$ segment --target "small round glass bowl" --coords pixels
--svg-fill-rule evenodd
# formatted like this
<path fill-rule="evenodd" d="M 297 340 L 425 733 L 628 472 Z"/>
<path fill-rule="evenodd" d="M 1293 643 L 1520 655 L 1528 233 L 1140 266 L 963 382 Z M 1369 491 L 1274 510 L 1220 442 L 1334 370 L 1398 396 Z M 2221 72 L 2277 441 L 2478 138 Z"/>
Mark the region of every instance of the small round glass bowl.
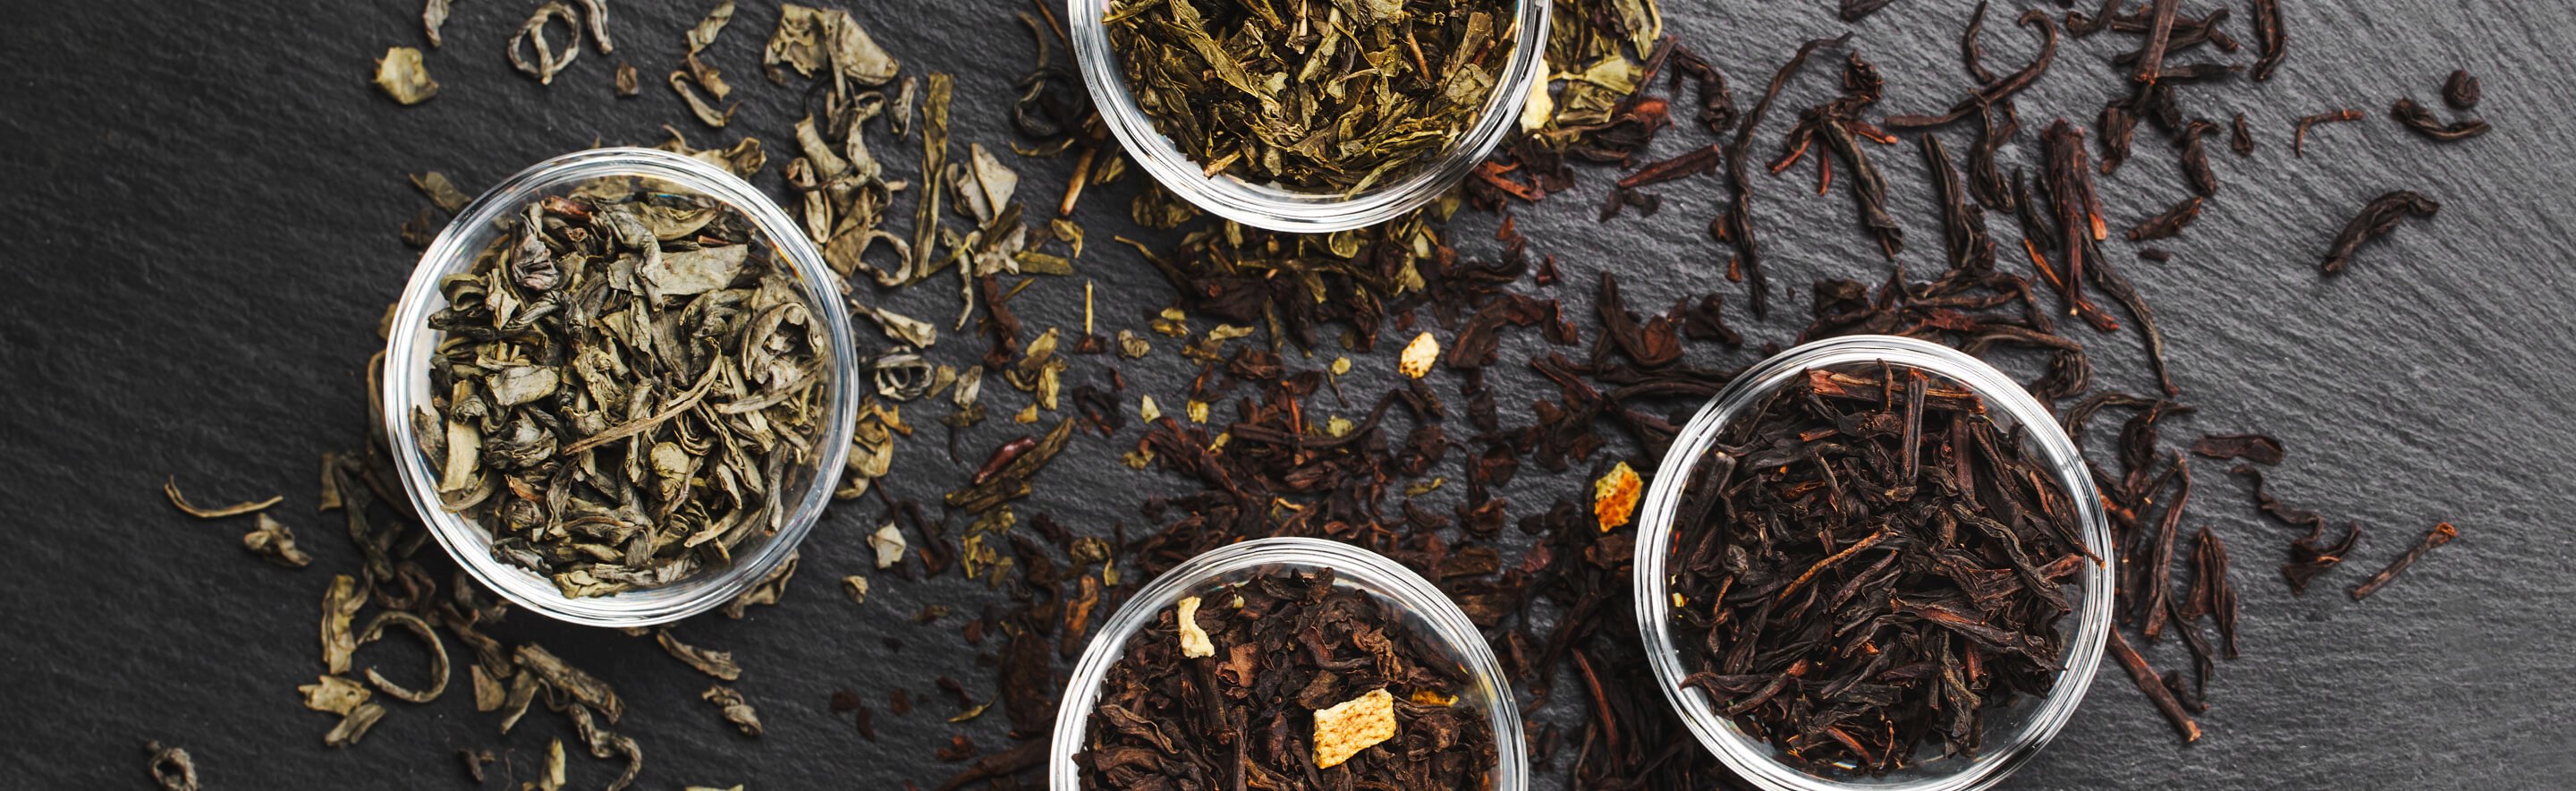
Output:
<path fill-rule="evenodd" d="M 1984 746 L 1975 757 L 1936 756 L 1883 776 L 1818 774 L 1780 760 L 1771 743 L 1743 732 L 1720 712 L 1705 690 L 1681 686 L 1688 672 L 1673 633 L 1667 571 L 1679 501 L 1695 467 L 1732 420 L 1747 416 L 1762 399 L 1814 369 L 1837 369 L 1884 364 L 1913 367 L 1957 383 L 1980 396 L 1997 428 L 2023 427 L 2024 441 L 2070 496 L 2082 539 L 2098 553 L 2112 546 L 2108 525 L 2079 452 L 2050 414 L 2018 384 L 1988 364 L 1945 346 L 1908 338 L 1864 334 L 1817 341 L 1786 350 L 1750 368 L 1704 406 L 1679 433 L 1656 473 L 1644 501 L 1634 581 L 1635 609 L 1648 656 L 1665 696 L 1705 747 L 1755 786 L 1776 791 L 1961 791 L 1991 788 L 2035 755 L 2058 732 L 2079 705 L 2099 665 L 2112 618 L 2113 580 L 2111 570 L 2093 562 L 2080 566 L 2073 616 L 2057 622 L 2068 639 L 2064 668 L 2045 697 L 2022 696 L 2005 707 L 1984 713 Z"/>
<path fill-rule="evenodd" d="M 1183 599 L 1272 572 L 1333 569 L 1337 586 L 1359 589 L 1393 605 L 1409 627 L 1424 630 L 1429 643 L 1445 650 L 1469 686 L 1459 691 L 1457 705 L 1485 710 L 1496 739 L 1496 760 L 1488 791 L 1524 791 L 1529 783 L 1523 725 L 1511 687 L 1485 639 L 1453 601 L 1420 575 L 1377 553 L 1338 542 L 1311 538 L 1281 537 L 1239 542 L 1203 553 L 1167 571 L 1141 589 L 1098 629 L 1075 667 L 1058 710 L 1049 753 L 1049 788 L 1055 791 L 1079 791 L 1082 777 L 1073 756 L 1084 749 L 1091 716 L 1111 667 L 1124 658 L 1128 642 L 1156 621 L 1160 613 Z"/>
<path fill-rule="evenodd" d="M 472 201 L 435 239 L 416 267 L 393 317 L 381 385 L 382 421 L 402 483 L 414 508 L 446 551 L 476 580 L 521 606 L 557 620 L 604 627 L 640 626 L 672 621 L 715 607 L 738 596 L 787 559 L 820 516 L 848 455 L 860 388 L 848 312 L 839 293 L 838 280 L 796 223 L 747 182 L 717 167 L 673 153 L 641 148 L 602 148 L 555 157 L 517 173 Z M 491 533 L 442 507 L 436 492 L 437 473 L 423 456 L 409 416 L 430 401 L 429 360 L 445 334 L 428 327 L 430 316 L 447 305 L 439 281 L 469 270 L 478 254 L 519 221 L 516 216 L 531 200 L 567 193 L 595 179 L 633 177 L 657 181 L 668 190 L 706 195 L 741 213 L 768 242 L 772 258 L 790 267 L 809 309 L 828 337 L 825 405 L 829 409 L 812 464 L 793 467 L 778 501 L 790 510 L 778 531 L 750 536 L 735 547 L 730 565 L 706 569 L 673 584 L 584 598 L 566 597 L 546 577 L 493 558 Z"/>
<path fill-rule="evenodd" d="M 1296 190 L 1272 184 L 1254 184 L 1223 172 L 1212 176 L 1157 129 L 1135 99 L 1102 19 L 1115 0 L 1067 0 L 1072 48 L 1088 91 L 1103 120 L 1131 158 L 1165 188 L 1207 212 L 1251 226 L 1282 232 L 1327 233 L 1369 226 L 1398 217 L 1439 197 L 1472 172 L 1517 126 L 1525 98 L 1546 75 L 1544 51 L 1550 29 L 1550 0 L 1512 0 L 1510 25 L 1498 39 L 1512 42 L 1512 50 L 1476 123 L 1431 162 L 1356 194 Z"/>

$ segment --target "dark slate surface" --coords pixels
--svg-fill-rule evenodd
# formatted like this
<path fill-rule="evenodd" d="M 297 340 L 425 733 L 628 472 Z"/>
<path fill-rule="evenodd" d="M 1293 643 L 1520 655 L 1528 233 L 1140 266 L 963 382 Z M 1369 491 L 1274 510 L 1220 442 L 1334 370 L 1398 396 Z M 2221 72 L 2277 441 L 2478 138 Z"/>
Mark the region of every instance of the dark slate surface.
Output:
<path fill-rule="evenodd" d="M 10 407 L 0 410 L 0 484 L 12 529 L 0 639 L 7 717 L 0 786 L 142 788 L 146 738 L 193 749 L 210 787 L 460 787 L 456 748 L 502 750 L 512 782 L 528 778 L 561 718 L 539 714 L 506 739 L 474 711 L 462 672 L 442 701 L 394 709 L 359 748 L 320 747 L 330 718 L 301 710 L 293 687 L 315 676 L 315 603 L 330 574 L 355 562 L 333 519 L 313 516 L 315 454 L 358 443 L 372 327 L 412 267 L 394 227 L 423 204 L 401 174 L 440 168 L 472 191 L 540 158 L 602 142 L 654 142 L 667 121 L 705 145 L 748 132 L 784 152 L 796 103 L 757 75 L 757 52 L 777 12 L 749 1 L 711 55 L 741 89 L 742 115 L 724 135 L 699 127 L 652 77 L 677 60 L 680 32 L 709 4 L 616 3 L 616 56 L 588 52 L 549 90 L 510 72 L 499 49 L 533 3 L 466 0 L 429 64 L 447 90 L 423 107 L 397 108 L 365 81 L 386 45 L 422 45 L 415 3 L 103 2 L 0 9 L 0 197 L 9 251 L 0 267 L 0 360 Z M 2253 115 L 2264 148 L 2252 159 L 2213 155 L 2225 188 L 2167 265 L 2126 264 L 2165 322 L 2196 431 L 2269 430 L 2293 448 L 2276 481 L 2285 498 L 2371 527 L 2352 568 L 2294 599 L 2270 570 L 2289 532 L 2246 509 L 2242 487 L 2206 466 L 2191 523 L 2231 538 L 2244 597 L 2246 658 L 2221 666 L 2202 744 L 2181 748 L 2117 670 L 2108 669 L 2056 744 L 2012 780 L 2019 788 L 2554 787 L 2576 768 L 2566 483 L 2576 471 L 2576 330 L 2570 329 L 2568 122 L 2576 25 L 2548 3 L 2286 2 L 2294 51 L 2275 81 L 2187 90 L 2196 112 Z M 959 729 L 990 750 L 1008 745 L 1000 712 L 954 727 L 931 679 L 944 671 L 989 697 L 994 681 L 954 630 L 991 595 L 969 582 L 879 579 L 873 600 L 853 608 L 830 581 L 863 570 L 874 507 L 840 508 L 815 532 L 789 600 L 739 621 L 705 617 L 679 627 L 686 640 L 736 652 L 770 735 L 739 737 L 696 695 L 708 682 L 634 638 L 514 616 L 503 634 L 543 643 L 617 685 L 648 758 L 643 786 L 884 787 L 947 776 L 927 754 Z M 1707 178 L 1667 188 L 1661 217 L 1592 222 L 1607 172 L 1586 171 L 1584 191 L 1522 214 L 1522 225 L 1579 285 L 1604 266 L 1632 275 L 1639 306 L 1717 289 L 1742 317 L 1742 288 L 1719 277 L 1724 256 L 1700 231 L 1721 197 Z M 958 73 L 960 140 L 1000 147 L 1003 98 L 1033 54 L 1007 3 L 867 2 L 854 10 L 907 67 Z M 1882 278 L 1886 265 L 1857 231 L 1846 196 L 1814 197 L 1796 177 L 1763 180 L 1757 211 L 1781 310 L 1748 328 L 1757 341 L 1787 341 L 1814 277 Z M 1670 4 L 1670 27 L 1726 71 L 1744 103 L 1799 38 L 1844 32 L 1824 0 Z M 1914 1 L 1858 26 L 1857 43 L 1889 77 L 1887 112 L 1945 105 L 1961 82 L 1954 41 L 1966 5 Z M 1026 505 L 1086 532 L 1139 524 L 1133 495 L 1181 483 L 1109 463 L 1121 439 L 1081 439 Z M 209 501 L 276 493 L 319 562 L 303 572 L 272 569 L 234 548 L 238 524 L 197 524 L 172 512 L 153 490 L 169 474 Z M 1133 326 L 1171 297 L 1157 275 L 1115 244 L 1134 181 L 1092 193 L 1080 217 L 1095 240 L 1080 269 L 1104 294 L 1103 330 Z M 2455 64 L 2484 77 L 2493 136 L 2433 147 L 2386 121 L 2381 110 L 2401 93 L 2429 100 Z M 2404 228 L 2333 281 L 2313 268 L 2330 232 L 2370 195 L 2407 186 L 2446 203 L 2438 221 Z M 2112 37 L 2076 42 L 2021 106 L 2033 129 L 2060 113 L 2087 120 L 2111 91 L 2106 56 L 2130 44 Z M 2162 144 L 2143 141 L 2137 160 L 2102 190 L 2115 226 L 2162 208 L 2184 189 Z M 1939 265 L 1932 201 L 1910 146 L 1881 155 L 1917 272 Z M 2463 537 L 2366 605 L 2340 592 L 2438 518 L 2459 523 Z M 935 431 L 906 444 L 894 490 L 929 498 L 966 475 L 940 453 Z M 1079 283 L 1048 280 L 1014 303 L 1033 326 L 1079 326 Z M 2142 392 L 2149 384 L 2131 336 L 2092 338 L 2106 385 Z M 2318 131 L 2303 161 L 2288 157 L 2290 117 L 2343 105 L 2364 108 L 2371 120 Z M 1171 406 L 1186 370 L 1167 342 L 1127 380 Z M 846 685 L 879 707 L 873 744 L 825 710 L 829 690 Z M 1577 472 L 1516 482 L 1521 511 L 1581 491 Z M 2000 64 L 2018 64 L 2035 40 L 2000 13 L 1987 34 Z M 890 300 L 916 316 L 954 315 L 945 279 Z M 1798 83 L 1764 132 L 1763 151 L 1797 108 L 1830 90 L 1822 71 Z M 648 75 L 643 98 L 614 99 L 610 68 L 623 59 Z M 370 647 L 360 660 L 416 676 L 416 648 Z M 1027 163 L 1023 196 L 1056 195 L 1061 165 Z M 970 457 L 1021 430 L 997 420 L 966 435 Z M 1491 252 L 1490 220 L 1468 220 L 1458 237 L 1469 252 Z M 925 705 L 908 719 L 882 710 L 898 685 Z M 926 628 L 905 617 L 933 601 L 962 611 Z M 614 767 L 576 756 L 576 784 L 602 783 Z M 1706 364 L 1742 365 L 1758 351 L 1694 350 Z M 1392 366 L 1383 355 L 1359 360 L 1364 392 Z M 916 143 L 878 148 L 898 170 L 912 167 Z M 982 347 L 949 339 L 937 353 L 961 361 Z M 1540 394 L 1514 374 L 1505 404 Z M 1561 286 L 1571 308 L 1589 305 L 1589 287 Z M 1514 337 L 1506 361 L 1537 350 L 1534 338 Z M 1658 155 L 1702 140 L 1677 131 Z M 2033 161 L 2027 133 L 2010 162 Z"/>

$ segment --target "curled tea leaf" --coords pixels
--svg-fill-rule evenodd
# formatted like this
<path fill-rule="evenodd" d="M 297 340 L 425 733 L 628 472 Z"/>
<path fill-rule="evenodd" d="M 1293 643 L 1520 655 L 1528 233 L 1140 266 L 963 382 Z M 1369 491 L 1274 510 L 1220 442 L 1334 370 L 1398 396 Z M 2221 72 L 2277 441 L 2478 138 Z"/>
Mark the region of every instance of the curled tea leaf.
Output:
<path fill-rule="evenodd" d="M 535 78 L 543 85 L 550 85 L 553 78 L 578 57 L 582 23 L 570 7 L 558 0 L 544 4 L 525 22 L 509 42 L 506 54 L 513 67 Z M 567 43 L 560 51 L 550 48 L 545 37 L 545 28 L 559 18 L 570 31 Z M 522 54 L 522 44 L 533 51 L 534 61 Z"/>
<path fill-rule="evenodd" d="M 147 768 L 157 786 L 164 791 L 199 791 L 200 787 L 192 757 L 185 749 L 164 746 L 154 741 L 146 743 L 146 749 L 150 756 Z"/>
<path fill-rule="evenodd" d="M 328 672 L 335 675 L 347 672 L 350 668 L 351 657 L 357 645 L 356 637 L 352 632 L 352 619 L 364 604 L 365 598 L 354 577 L 344 574 L 334 576 L 325 593 L 320 631 L 324 663 Z"/>
<path fill-rule="evenodd" d="M 450 12 L 450 0 L 427 0 L 423 13 L 423 18 L 427 39 L 433 47 L 442 46 L 441 30 Z"/>
<path fill-rule="evenodd" d="M 756 737 L 762 735 L 763 730 L 759 718 L 747 701 L 737 690 L 721 685 L 713 685 L 702 694 L 702 698 L 718 706 L 727 722 L 731 723 L 745 735 Z"/>
<path fill-rule="evenodd" d="M 843 578 L 843 587 L 845 592 L 854 604 L 864 604 L 871 587 L 870 582 L 866 577 L 858 575 L 850 575 Z"/>
<path fill-rule="evenodd" d="M 372 668 L 367 669 L 365 676 L 375 687 L 390 696 L 413 703 L 428 703 L 442 694 L 450 678 L 449 658 L 439 637 L 427 621 L 409 612 L 398 610 L 387 610 L 378 613 L 359 640 L 358 645 L 370 644 L 381 637 L 387 625 L 397 625 L 414 634 L 428 651 L 431 665 L 431 684 L 427 689 L 415 691 L 391 682 Z"/>
<path fill-rule="evenodd" d="M 687 51 L 691 54 L 698 53 L 713 43 L 716 37 L 729 22 L 735 11 L 734 0 L 726 0 L 713 9 L 686 33 Z"/>
<path fill-rule="evenodd" d="M 613 724 L 622 716 L 623 704 L 606 683 L 566 663 L 535 643 L 525 643 L 516 647 L 514 657 L 525 673 L 533 674 L 534 678 L 558 694 L 596 710 Z"/>
<path fill-rule="evenodd" d="M 175 486 L 175 478 L 169 478 L 165 480 L 164 494 L 174 506 L 193 516 L 206 519 L 230 517 L 261 511 L 282 501 L 282 496 L 274 496 L 265 500 L 212 508 L 199 507 L 188 503 Z"/>
<path fill-rule="evenodd" d="M 297 547 L 294 535 L 289 528 L 263 511 L 256 515 L 258 528 L 243 535 L 242 541 L 246 549 L 277 565 L 290 568 L 302 568 L 310 563 L 311 557 Z"/>
<path fill-rule="evenodd" d="M 717 651 L 691 646 L 680 642 L 667 627 L 655 631 L 654 638 L 663 649 L 674 657 L 700 672 L 725 681 L 736 681 L 741 673 L 741 669 L 729 652 Z"/>
<path fill-rule="evenodd" d="M 374 82 L 386 95 L 403 105 L 414 105 L 436 96 L 441 86 L 427 73 L 420 51 L 414 47 L 389 47 L 384 56 L 378 60 Z"/>
<path fill-rule="evenodd" d="M 720 112 L 698 95 L 691 86 L 689 74 L 685 71 L 673 71 L 668 78 L 668 84 L 677 92 L 696 118 L 711 127 L 724 127 L 739 104 L 729 106 Z"/>
<path fill-rule="evenodd" d="M 608 12 L 604 0 L 573 0 L 582 6 L 587 22 L 586 26 L 595 45 L 602 54 L 610 54 L 613 50 L 613 45 L 607 32 Z"/>

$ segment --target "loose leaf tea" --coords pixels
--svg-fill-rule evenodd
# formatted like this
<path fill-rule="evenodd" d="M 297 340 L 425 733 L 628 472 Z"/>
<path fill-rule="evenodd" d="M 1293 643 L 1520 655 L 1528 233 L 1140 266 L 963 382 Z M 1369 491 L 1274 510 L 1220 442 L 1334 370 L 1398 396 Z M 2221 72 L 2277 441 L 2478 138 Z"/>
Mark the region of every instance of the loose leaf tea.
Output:
<path fill-rule="evenodd" d="M 430 317 L 430 327 L 448 334 L 430 361 L 431 404 L 412 417 L 436 476 L 440 504 L 491 533 L 495 559 L 548 577 L 566 596 L 595 596 L 670 584 L 729 562 L 737 545 L 781 528 L 798 476 L 811 475 L 825 411 L 827 341 L 789 270 L 742 215 L 710 198 L 608 180 L 527 204 L 466 271 L 439 283 L 447 305 Z"/>
<path fill-rule="evenodd" d="M 2438 524 L 2403 554 L 2350 590 L 2351 597 L 2358 602 L 2383 587 L 2397 575 L 2403 572 L 2432 549 L 2445 545 L 2458 536 L 2456 528 L 2448 522 Z"/>
<path fill-rule="evenodd" d="M 193 760 L 185 749 L 176 747 L 166 747 L 156 741 L 146 743 L 145 749 L 150 754 L 147 768 L 156 785 L 164 791 L 199 791 L 200 787 Z"/>
<path fill-rule="evenodd" d="M 2481 118 L 2445 123 L 2435 116 L 2432 110 L 2408 98 L 2399 98 L 2392 107 L 2391 116 L 2408 129 L 2430 140 L 2445 142 L 2458 141 L 2476 137 L 2491 131 L 2491 126 Z"/>
<path fill-rule="evenodd" d="M 224 518 L 260 512 L 282 501 L 283 496 L 273 496 L 264 500 L 239 503 L 231 505 L 211 508 L 196 506 L 189 503 L 175 486 L 175 477 L 165 479 L 163 492 L 173 506 L 190 515 L 202 519 Z"/>
<path fill-rule="evenodd" d="M 1518 32 L 1510 4 L 1488 0 L 1271 4 L 1241 0 L 1117 0 L 1103 17 L 1114 53 L 1138 105 L 1158 130 L 1211 175 L 1225 173 L 1253 183 L 1276 183 L 1299 190 L 1357 193 L 1408 175 L 1448 150 L 1474 125 L 1500 79 Z"/>
<path fill-rule="evenodd" d="M 1083 788 L 1485 788 L 1493 782 L 1495 738 L 1485 713 L 1463 703 L 1469 684 L 1461 669 L 1391 603 L 1335 583 L 1332 569 L 1309 572 L 1272 571 L 1183 600 L 1130 638 L 1119 661 L 1111 666 L 1074 759 Z"/>
<path fill-rule="evenodd" d="M 2349 264 L 2352 257 L 2363 245 L 2394 230 L 2399 221 L 2410 216 L 2420 219 L 2431 219 L 2439 212 L 2440 204 L 2415 191 L 2392 191 L 2373 199 L 2337 234 L 2320 268 L 2327 275 L 2339 273 Z"/>
<path fill-rule="evenodd" d="M 2305 116 L 2298 119 L 2295 128 L 2293 149 L 2295 158 L 2303 157 L 2304 141 L 2311 127 L 2321 124 L 2350 122 L 2360 120 L 2364 117 L 2360 110 L 2348 108 Z"/>
<path fill-rule="evenodd" d="M 1718 436 L 1716 450 L 1697 460 L 1682 503 L 1670 561 L 1674 624 L 1690 674 L 1682 685 L 1703 692 L 1743 730 L 1780 748 L 1785 760 L 1813 771 L 1880 774 L 1914 765 L 1918 749 L 1937 742 L 1941 755 L 1974 756 L 1982 748 L 1985 713 L 2051 690 L 2067 648 L 2057 623 L 2072 607 L 2063 589 L 2082 564 L 2099 562 L 2081 542 L 2069 496 L 2015 430 L 1998 426 L 1977 394 L 1913 368 L 1882 365 L 1841 371 L 1811 370 L 1760 402 Z"/>
<path fill-rule="evenodd" d="M 580 53 L 579 40 L 582 24 L 571 8 L 559 1 L 545 3 L 529 17 L 509 43 L 506 53 L 514 68 L 538 80 L 541 85 L 550 85 L 553 77 L 570 65 Z M 545 32 L 550 23 L 559 19 L 570 29 L 564 46 L 559 50 L 549 46 Z M 534 55 L 522 55 L 523 43 Z"/>
<path fill-rule="evenodd" d="M 378 60 L 373 82 L 387 95 L 402 105 L 414 105 L 434 97 L 439 91 L 440 85 L 428 74 L 420 51 L 414 47 L 389 47 L 384 56 Z"/>
<path fill-rule="evenodd" d="M 2480 80 L 2466 70 L 2456 70 L 2449 75 L 2444 84 L 2443 95 L 2446 103 L 2454 109 L 2463 111 L 2473 109 L 2477 106 L 2481 95 Z"/>

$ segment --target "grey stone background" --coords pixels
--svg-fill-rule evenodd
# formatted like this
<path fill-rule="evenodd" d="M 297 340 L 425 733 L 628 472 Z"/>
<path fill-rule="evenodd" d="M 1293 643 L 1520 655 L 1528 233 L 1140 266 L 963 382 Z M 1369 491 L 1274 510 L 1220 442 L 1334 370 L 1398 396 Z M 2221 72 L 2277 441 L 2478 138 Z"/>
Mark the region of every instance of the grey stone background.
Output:
<path fill-rule="evenodd" d="M 331 718 L 302 710 L 294 686 L 316 675 L 315 605 L 330 573 L 355 563 L 336 521 L 312 515 L 316 453 L 359 446 L 371 331 L 415 259 L 394 228 L 424 204 L 401 176 L 437 168 L 473 192 L 538 159 L 600 143 L 655 143 L 667 122 L 704 146 L 755 134 L 784 163 L 797 94 L 758 77 L 758 51 L 777 15 L 771 1 L 748 1 L 710 54 L 743 97 L 733 128 L 704 129 L 655 78 L 678 61 L 681 32 L 713 3 L 614 2 L 615 56 L 587 52 L 549 89 L 509 71 L 500 49 L 534 1 L 462 0 L 428 66 L 446 90 L 422 107 L 398 108 L 366 82 L 387 45 L 423 46 L 416 2 L 12 2 L 0 21 L 0 494 L 11 539 L 0 557 L 0 786 L 141 789 L 146 738 L 189 747 L 211 788 L 461 787 L 457 748 L 500 750 L 510 786 L 530 777 L 561 718 L 536 715 L 505 739 L 472 706 L 462 677 L 433 705 L 398 704 L 358 748 L 322 748 Z M 2576 620 L 2565 519 L 2576 462 L 2568 161 L 2576 24 L 2559 3 L 2287 0 L 2292 52 L 2275 80 L 2186 90 L 2193 113 L 2251 116 L 2263 148 L 2251 160 L 2213 153 L 2224 189 L 2163 265 L 2129 261 L 2125 242 L 2109 248 L 2164 318 L 2177 379 L 2199 414 L 2167 435 L 2261 429 L 2287 440 L 2292 458 L 2275 475 L 2282 497 L 2370 530 L 2351 564 L 2294 598 L 2272 571 L 2291 531 L 2259 519 L 2238 483 L 2205 467 L 2190 519 L 2229 538 L 2244 599 L 2244 659 L 2220 665 L 2201 743 L 2186 748 L 2112 667 L 2056 743 L 2011 781 L 2019 788 L 2561 788 L 2576 767 Z M 866 569 L 874 505 L 837 508 L 813 534 L 790 597 L 741 621 L 702 617 L 678 627 L 689 642 L 734 651 L 770 734 L 739 737 L 696 695 L 708 681 L 636 639 L 514 615 L 501 633 L 542 643 L 617 686 L 648 757 L 641 787 L 930 787 L 954 770 L 927 755 L 959 730 L 990 751 L 1010 745 L 998 712 L 956 727 L 930 679 L 949 673 L 986 698 L 994 681 L 955 629 L 994 596 L 968 581 L 880 579 L 867 605 L 851 606 L 831 581 Z M 1740 366 L 1802 325 L 1813 278 L 1881 279 L 1887 266 L 1858 230 L 1846 195 L 1814 196 L 1804 169 L 1760 183 L 1756 211 L 1776 290 L 1771 320 L 1753 323 L 1702 227 L 1723 197 L 1711 178 L 1664 186 L 1661 215 L 1592 221 L 1610 171 L 1584 170 L 1582 191 L 1518 212 L 1522 228 L 1565 269 L 1565 304 L 1588 315 L 1593 271 L 1622 271 L 1640 307 L 1716 289 L 1755 343 L 1742 350 L 1692 349 L 1698 363 Z M 1727 74 L 1745 105 L 1797 40 L 1847 31 L 1889 80 L 1886 113 L 1944 106 L 1963 85 L 1954 44 L 1967 3 L 1904 1 L 1855 28 L 1834 20 L 1830 1 L 1674 2 L 1667 26 Z M 1005 148 L 1007 95 L 1035 54 L 1012 2 L 863 2 L 850 8 L 913 73 L 957 73 L 958 142 Z M 1146 528 L 1134 501 L 1183 482 L 1113 464 L 1135 429 L 1113 441 L 1080 438 L 1025 505 L 1085 532 Z M 1119 244 L 1136 179 L 1090 192 L 1078 216 L 1094 242 L 1077 267 L 1101 289 L 1103 332 L 1135 326 L 1173 297 L 1158 275 Z M 312 569 L 283 572 L 241 553 L 235 523 L 199 524 L 172 512 L 154 489 L 173 474 L 203 501 L 285 494 L 281 512 L 319 559 Z M 2086 123 L 2114 89 L 2107 58 L 2134 38 L 2067 40 L 2058 65 L 2020 103 L 2032 131 L 2058 114 Z M 2384 118 L 2397 95 L 2430 101 L 2455 65 L 2482 76 L 2495 134 L 2459 145 L 2426 144 Z M 2418 188 L 2446 204 L 2438 220 L 2404 227 L 2333 280 L 2314 269 L 2332 231 L 2373 194 Z M 2115 228 L 2159 209 L 2184 193 L 2170 150 L 2143 133 L 2137 158 L 2101 189 Z M 1910 144 L 1881 154 L 1916 272 L 1940 266 L 1933 200 Z M 2463 536 L 2366 604 L 2341 593 L 2438 519 L 2458 523 Z M 965 478 L 933 430 L 904 444 L 893 491 L 926 500 Z M 1080 325 L 1080 283 L 1047 279 L 1013 303 L 1033 328 Z M 2151 386 L 2131 335 L 2087 336 L 2107 385 L 2141 393 Z M 1166 344 L 1125 371 L 1131 389 L 1174 405 L 1190 371 Z M 2036 38 L 2006 21 L 2031 1 L 2000 4 L 1986 34 L 2000 71 L 2028 58 Z M 2302 160 L 2287 155 L 2292 117 L 2348 105 L 2370 119 L 2316 131 Z M 1578 471 L 1514 483 L 1515 516 L 1583 490 Z M 1784 95 L 1757 152 L 1832 86 L 1819 68 Z M 833 688 L 854 688 L 878 707 L 876 743 L 825 709 Z M 953 316 L 957 296 L 938 282 L 883 299 L 917 317 Z M 1544 347 L 1523 334 L 1506 346 L 1503 404 L 1539 397 L 1515 362 Z M 1063 184 L 1062 163 L 1024 161 L 1023 197 L 1049 202 Z M 1023 427 L 992 420 L 963 437 L 968 466 Z M 1492 254 L 1491 218 L 1470 217 L 1454 237 L 1466 252 Z M 417 648 L 371 646 L 360 660 L 416 674 Z M 614 98 L 610 69 L 625 60 L 647 76 L 642 98 Z M 1384 387 L 1392 355 L 1357 358 L 1361 393 Z M 617 768 L 575 755 L 575 785 L 603 783 Z M 882 710 L 898 685 L 924 705 L 908 718 Z M 914 167 L 917 141 L 878 149 L 896 170 Z M 929 627 L 907 617 L 933 601 L 961 612 Z M 1654 149 L 1660 157 L 1706 141 L 1678 128 Z M 951 338 L 936 353 L 962 362 L 982 344 Z M 2027 130 L 2006 164 L 2036 162 Z M 1005 415 L 1024 396 L 987 393 Z M 1071 379 L 1106 376 L 1086 358 Z"/>

